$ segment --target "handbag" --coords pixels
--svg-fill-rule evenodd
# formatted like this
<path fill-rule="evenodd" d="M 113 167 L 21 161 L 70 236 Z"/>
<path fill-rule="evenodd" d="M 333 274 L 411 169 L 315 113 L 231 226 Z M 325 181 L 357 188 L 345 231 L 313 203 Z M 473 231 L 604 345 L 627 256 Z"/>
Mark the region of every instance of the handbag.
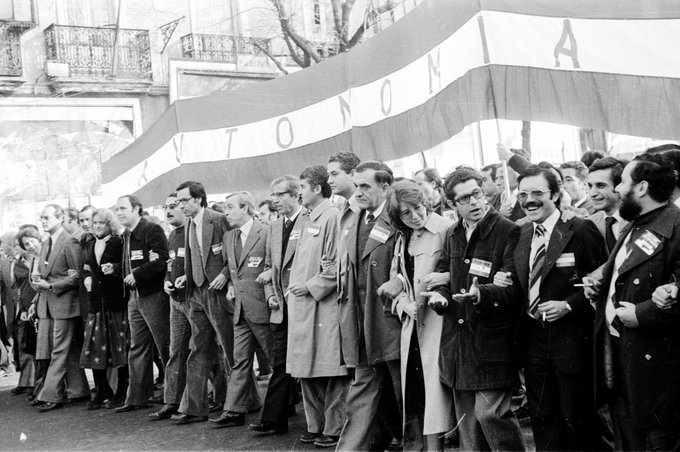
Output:
<path fill-rule="evenodd" d="M 36 355 L 37 337 L 37 318 L 34 325 L 34 319 L 30 318 L 25 323 L 23 331 L 22 351 L 27 354 L 32 355 Z"/>

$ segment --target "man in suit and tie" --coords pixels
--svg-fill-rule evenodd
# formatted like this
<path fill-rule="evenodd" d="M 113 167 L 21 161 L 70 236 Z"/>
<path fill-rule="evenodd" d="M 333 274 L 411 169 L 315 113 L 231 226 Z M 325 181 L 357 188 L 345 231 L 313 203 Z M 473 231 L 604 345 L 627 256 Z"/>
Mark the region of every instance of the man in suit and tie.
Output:
<path fill-rule="evenodd" d="M 593 311 L 581 288 L 576 286 L 584 276 L 600 266 L 605 259 L 604 244 L 601 236 L 592 222 L 579 218 L 564 222 L 556 205 L 560 192 L 556 173 L 542 167 L 531 166 L 520 176 L 518 197 L 529 221 L 522 226 L 519 241 L 514 254 L 517 296 L 524 298 L 524 310 L 520 322 L 521 341 L 525 364 L 525 376 L 531 421 L 537 450 L 606 450 L 608 445 L 602 444 L 598 430 L 599 425 L 592 400 L 592 337 Z M 511 275 L 498 271 L 493 283 L 505 286 L 513 284 Z"/>
<path fill-rule="evenodd" d="M 400 345 L 401 323 L 399 317 L 391 312 L 392 300 L 389 294 L 397 294 L 404 289 L 399 278 L 390 279 L 390 270 L 395 244 L 395 230 L 390 220 L 386 207 L 386 197 L 393 180 L 392 170 L 380 161 L 368 161 L 360 164 L 356 169 L 354 180 L 356 187 L 356 200 L 362 212 L 349 227 L 347 238 L 347 269 L 345 273 L 345 289 L 339 308 L 342 352 L 346 366 L 354 369 L 354 376 L 348 393 L 346 411 L 347 416 L 336 450 L 367 450 L 371 439 L 371 431 L 379 412 L 388 431 L 377 432 L 377 440 L 384 449 L 393 437 L 401 442 L 403 408 L 400 377 Z M 386 291 L 385 283 L 392 288 Z"/>
<path fill-rule="evenodd" d="M 604 238 L 607 255 L 609 255 L 627 222 L 619 215 L 620 195 L 614 190 L 621 181 L 621 175 L 627 162 L 613 157 L 607 157 L 596 160 L 589 168 L 588 182 L 589 190 L 589 195 L 593 203 L 594 213 L 588 217 L 596 226 Z"/>
<path fill-rule="evenodd" d="M 182 289 L 186 284 L 192 334 L 192 345 L 187 362 L 187 384 L 179 409 L 180 415 L 174 418 L 178 424 L 206 421 L 209 413 L 207 383 L 213 356 L 218 352 L 218 343 L 224 351 L 225 369 L 230 369 L 232 364 L 233 336 L 232 311 L 226 300 L 226 285 L 228 278 L 228 268 L 224 259 L 222 237 L 230 229 L 226 217 L 218 212 L 207 209 L 207 196 L 203 186 L 200 182 L 188 181 L 177 186 L 177 201 L 187 219 L 185 227 L 185 274 L 175 280 L 175 288 Z"/>
<path fill-rule="evenodd" d="M 263 285 L 257 282 L 257 278 L 265 269 L 269 227 L 254 219 L 256 208 L 251 194 L 247 192 L 238 192 L 227 196 L 225 211 L 229 224 L 233 229 L 224 234 L 222 250 L 229 269 L 227 299 L 234 302 L 234 365 L 228 380 L 225 409 L 219 417 L 210 421 L 217 427 L 229 427 L 245 425 L 245 413 L 260 408 L 259 394 L 254 402 L 251 389 L 255 383 L 253 368 L 253 357 L 257 343 L 269 355 L 271 351 L 273 340 L 271 330 L 269 326 L 270 312 L 267 301 L 273 292 L 270 284 Z"/>
<path fill-rule="evenodd" d="M 680 210 L 670 201 L 676 178 L 672 165 L 662 154 L 642 154 L 626 165 L 616 190 L 621 197 L 619 212 L 623 219 L 629 221 L 612 251 L 604 270 L 595 320 L 596 387 L 598 391 L 598 400 L 608 400 L 611 409 L 618 450 L 680 450 L 680 387 L 677 383 L 677 377 L 680 372 L 680 306 L 655 302 L 653 292 L 658 286 L 669 285 L 677 286 L 680 275 Z"/>
<path fill-rule="evenodd" d="M 148 401 L 154 394 L 153 367 L 154 342 L 159 352 L 164 367 L 167 362 L 169 339 L 169 303 L 163 289 L 168 257 L 167 239 L 162 227 L 142 217 L 142 203 L 135 195 L 125 195 L 117 199 L 115 210 L 117 218 L 126 229 L 123 235 L 123 257 L 122 261 L 124 280 L 128 302 L 128 317 L 130 328 L 131 342 L 128 356 L 129 368 L 129 385 L 125 403 L 114 411 L 121 413 L 148 407 Z"/>
<path fill-rule="evenodd" d="M 267 264 L 269 268 L 258 277 L 258 282 L 264 284 L 271 282 L 273 293 L 267 300 L 274 319 L 278 311 L 280 323 L 270 322 L 273 338 L 272 359 L 273 371 L 266 394 L 260 420 L 247 426 L 251 430 L 262 433 L 272 432 L 277 433 L 284 433 L 288 431 L 288 415 L 291 405 L 291 397 L 294 402 L 298 399 L 295 381 L 286 371 L 288 324 L 286 296 L 290 279 L 290 273 L 297 245 L 301 235 L 306 213 L 300 202 L 298 178 L 288 175 L 275 179 L 271 184 L 271 198 L 280 216 L 270 224 Z"/>
<path fill-rule="evenodd" d="M 34 282 L 34 287 L 41 292 L 37 308 L 39 318 L 53 318 L 53 345 L 51 359 L 38 400 L 45 403 L 39 406 L 41 411 L 49 411 L 62 407 L 66 399 L 79 399 L 89 397 L 90 391 L 83 369 L 79 367 L 80 350 L 75 344 L 79 342 L 75 335 L 78 330 L 78 324 L 81 320 L 78 294 L 79 280 L 79 270 L 82 266 L 82 256 L 78 242 L 66 232 L 62 225 L 64 218 L 64 211 L 59 205 L 50 204 L 43 209 L 40 219 L 43 230 L 49 234 L 46 243 L 42 248 L 39 265 L 39 277 Z"/>
<path fill-rule="evenodd" d="M 590 214 L 595 212 L 594 204 L 589 195 L 588 190 L 588 169 L 585 164 L 579 161 L 569 161 L 561 164 L 559 169 L 563 179 L 564 188 L 571 197 L 571 206 L 576 208 L 585 209 Z"/>

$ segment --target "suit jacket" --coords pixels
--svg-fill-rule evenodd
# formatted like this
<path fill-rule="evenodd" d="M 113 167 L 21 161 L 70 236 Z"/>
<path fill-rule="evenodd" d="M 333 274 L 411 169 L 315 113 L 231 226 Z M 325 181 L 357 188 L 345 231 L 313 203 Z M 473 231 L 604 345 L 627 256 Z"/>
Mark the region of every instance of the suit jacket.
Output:
<path fill-rule="evenodd" d="M 82 236 L 81 241 L 84 256 L 83 273 L 83 278 L 92 277 L 92 285 L 89 294 L 89 313 L 97 313 L 103 309 L 109 311 L 120 311 L 126 309 L 125 294 L 122 274 L 120 270 L 120 264 L 122 257 L 122 239 L 117 236 L 108 236 L 99 264 L 96 260 L 95 249 L 96 238 L 91 234 L 87 233 Z M 114 272 L 106 276 L 102 271 L 100 266 L 106 263 L 113 264 Z"/>
<path fill-rule="evenodd" d="M 229 271 L 223 256 L 223 247 L 222 240 L 224 235 L 230 228 L 225 215 L 215 211 L 205 208 L 203 212 L 202 233 L 202 237 L 198 238 L 202 243 L 202 254 L 204 274 L 207 283 L 209 284 L 221 273 L 227 278 Z M 190 243 L 191 219 L 187 219 L 185 226 L 185 257 L 184 262 L 187 281 L 187 295 L 190 295 L 195 287 L 192 268 L 192 253 L 200 253 L 200 250 L 192 250 Z M 224 289 L 219 292 L 226 292 L 226 284 Z"/>
<path fill-rule="evenodd" d="M 296 249 L 306 223 L 308 212 L 303 208 L 297 216 L 290 235 L 285 254 L 282 256 L 283 244 L 283 225 L 285 218 L 280 216 L 270 224 L 268 244 L 267 265 L 271 270 L 272 274 L 272 287 L 273 293 L 282 309 L 284 309 L 284 315 L 286 315 L 285 306 L 286 301 L 284 296 L 287 290 L 290 281 L 292 264 Z"/>
<path fill-rule="evenodd" d="M 267 249 L 269 226 L 254 220 L 239 259 L 235 259 L 235 252 L 234 248 L 236 237 L 234 229 L 224 233 L 222 251 L 224 260 L 228 262 L 229 274 L 228 282 L 234 286 L 235 298 L 234 314 L 233 319 L 236 325 L 239 321 L 242 314 L 252 323 L 261 324 L 269 323 L 270 313 L 266 299 L 273 294 L 271 284 L 261 285 L 256 280 L 257 276 L 265 270 L 265 260 Z"/>
<path fill-rule="evenodd" d="M 514 255 L 521 228 L 491 208 L 473 231 L 468 243 L 464 225 L 460 222 L 449 228 L 444 244 L 444 250 L 435 272 L 450 272 L 450 284 L 434 289 L 451 301 L 451 295 L 467 291 L 472 283 L 473 278 L 477 277 L 480 288 L 480 304 L 452 302 L 440 313 L 444 315 L 439 359 L 441 380 L 450 387 L 461 390 L 477 390 L 510 387 L 517 383 L 517 363 L 516 336 L 519 317 L 523 305 L 522 300 L 512 288 L 500 288 L 491 284 L 494 276 L 499 270 L 515 274 Z"/>
<path fill-rule="evenodd" d="M 164 280 L 167 267 L 167 261 L 169 257 L 166 236 L 161 226 L 151 222 L 142 217 L 133 231 L 126 230 L 123 236 L 123 261 L 121 265 L 125 266 L 128 258 L 130 259 L 131 270 L 136 282 L 135 287 L 140 296 L 145 296 L 163 291 Z M 130 288 L 126 286 L 126 294 L 129 294 Z"/>
<path fill-rule="evenodd" d="M 624 239 L 632 229 L 651 234 L 651 243 L 658 244 L 647 252 L 634 245 L 630 255 L 621 265 L 615 284 L 615 307 L 619 306 L 617 301 L 627 301 L 634 304 L 639 327 L 631 329 L 618 322 L 614 323 L 620 335 L 620 345 L 624 358 L 617 369 L 622 373 L 614 376 L 614 380 L 625 397 L 634 425 L 644 428 L 677 425 L 680 414 L 680 387 L 677 380 L 680 373 L 680 306 L 676 305 L 667 310 L 658 309 L 651 300 L 651 293 L 660 285 L 680 280 L 680 210 L 670 203 L 665 206 L 641 216 L 626 226 L 621 235 Z M 595 320 L 595 362 L 596 388 L 602 390 L 604 382 L 604 341 L 609 332 L 605 315 L 606 302 L 614 267 L 615 258 L 623 243 L 623 239 L 618 241 L 605 266 Z"/>
<path fill-rule="evenodd" d="M 574 283 L 581 283 L 581 278 L 600 266 L 605 261 L 604 240 L 592 222 L 578 217 L 566 222 L 558 220 L 551 234 L 541 275 L 541 282 L 539 294 L 541 300 L 566 300 L 573 310 L 557 321 L 545 323 L 544 327 L 552 329 L 551 336 L 556 339 L 550 343 L 550 358 L 559 371 L 570 373 L 580 372 L 590 368 L 592 353 L 592 329 L 594 313 L 581 288 L 574 287 Z M 536 322 L 525 313 L 528 308 L 530 254 L 533 235 L 533 222 L 522 226 L 520 238 L 514 254 L 515 267 L 524 302 L 521 323 Z M 531 357 L 534 351 L 524 344 L 525 356 Z"/>
<path fill-rule="evenodd" d="M 48 246 L 43 245 L 41 252 L 39 264 L 39 272 L 43 280 L 52 285 L 52 290 L 44 291 L 38 302 L 37 311 L 39 318 L 45 318 L 50 317 L 54 319 L 67 319 L 81 316 L 79 297 L 80 270 L 82 266 L 82 253 L 78 242 L 63 229 L 53 245 L 48 260 L 47 258 Z"/>
<path fill-rule="evenodd" d="M 185 226 L 183 225 L 177 228 L 172 230 L 168 238 L 168 242 L 169 258 L 167 266 L 165 281 L 170 281 L 173 285 L 177 278 L 185 274 Z M 174 301 L 182 302 L 186 302 L 186 286 L 181 289 L 176 288 L 171 297 Z"/>
<path fill-rule="evenodd" d="M 401 323 L 397 314 L 392 312 L 392 299 L 377 295 L 377 289 L 390 279 L 390 272 L 396 237 L 395 230 L 385 208 L 376 219 L 373 229 L 379 228 L 384 232 L 378 239 L 370 235 L 361 256 L 357 250 L 357 242 L 359 221 L 363 221 L 363 215 L 356 215 L 348 228 L 347 239 L 347 268 L 345 272 L 345 291 L 340 301 L 340 329 L 344 362 L 349 367 L 356 367 L 359 363 L 360 337 L 364 337 L 368 364 L 373 365 L 384 361 L 400 359 L 400 347 Z M 367 272 L 366 295 L 364 300 L 359 300 L 358 275 L 361 266 Z"/>
<path fill-rule="evenodd" d="M 3 256 L 0 259 L 0 305 L 4 307 L 5 323 L 9 337 L 13 333 L 14 320 L 19 309 L 18 305 L 19 301 L 18 292 L 16 281 L 12 281 L 13 259 Z"/>

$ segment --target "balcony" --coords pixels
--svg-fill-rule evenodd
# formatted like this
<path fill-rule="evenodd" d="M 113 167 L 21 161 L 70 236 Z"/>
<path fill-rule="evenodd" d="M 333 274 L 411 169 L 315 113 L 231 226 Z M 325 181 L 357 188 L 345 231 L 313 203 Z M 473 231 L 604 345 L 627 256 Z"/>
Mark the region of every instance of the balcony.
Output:
<path fill-rule="evenodd" d="M 35 26 L 32 22 L 28 22 L 12 20 L 0 19 L 0 92 L 10 92 L 21 85 L 24 81 L 20 78 L 23 74 L 20 37 L 25 31 Z"/>
<path fill-rule="evenodd" d="M 56 88 L 61 91 L 72 91 L 93 90 L 92 84 L 106 84 L 94 90 L 112 92 L 147 92 L 152 82 L 151 53 L 148 30 L 120 29 L 104 28 L 60 25 L 52 24 L 44 31 L 47 45 L 47 72 Z"/>

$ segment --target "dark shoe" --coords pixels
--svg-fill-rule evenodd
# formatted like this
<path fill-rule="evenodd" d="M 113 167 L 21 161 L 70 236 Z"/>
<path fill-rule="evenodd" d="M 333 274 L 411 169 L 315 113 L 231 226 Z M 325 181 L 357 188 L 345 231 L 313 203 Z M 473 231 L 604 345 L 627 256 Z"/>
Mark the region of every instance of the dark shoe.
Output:
<path fill-rule="evenodd" d="M 403 451 L 404 447 L 404 445 L 403 441 L 396 438 L 393 438 L 387 448 L 387 451 Z"/>
<path fill-rule="evenodd" d="M 257 381 L 264 381 L 270 379 L 270 378 L 272 375 L 272 373 L 267 373 L 269 374 L 259 374 L 256 378 Z"/>
<path fill-rule="evenodd" d="M 169 419 L 172 415 L 176 414 L 178 409 L 178 405 L 172 404 L 165 404 L 159 411 L 152 413 L 148 415 L 153 421 L 160 420 Z"/>
<path fill-rule="evenodd" d="M 307 432 L 302 433 L 299 438 L 300 441 L 304 443 L 313 443 L 317 438 L 321 436 L 321 434 L 319 433 L 312 433 L 307 431 Z"/>
<path fill-rule="evenodd" d="M 27 398 L 28 403 L 29 402 L 33 402 L 36 399 L 37 395 L 32 393 L 30 393 Z"/>
<path fill-rule="evenodd" d="M 175 421 L 175 425 L 183 425 L 187 424 L 200 422 L 204 422 L 208 420 L 208 416 L 194 416 L 192 415 L 182 414 L 177 417 L 173 416 L 173 421 Z"/>
<path fill-rule="evenodd" d="M 103 404 L 102 400 L 95 399 L 88 402 L 87 402 L 86 406 L 86 410 L 96 410 L 102 408 Z"/>
<path fill-rule="evenodd" d="M 87 396 L 83 396 L 74 398 L 67 399 L 65 403 L 77 403 L 81 402 L 90 401 L 91 400 L 89 395 L 85 395 Z"/>
<path fill-rule="evenodd" d="M 63 408 L 63 403 L 54 403 L 48 402 L 43 405 L 39 407 L 39 411 L 42 412 L 46 412 L 61 408 Z"/>
<path fill-rule="evenodd" d="M 13 395 L 19 395 L 29 393 L 33 391 L 33 387 L 15 387 L 9 392 Z"/>
<path fill-rule="evenodd" d="M 245 418 L 244 414 L 227 411 L 222 413 L 219 417 L 208 420 L 216 427 L 219 428 L 228 427 L 243 426 L 245 423 Z"/>
<path fill-rule="evenodd" d="M 109 399 L 105 400 L 104 405 L 105 409 L 112 409 L 120 407 L 124 404 L 124 399 L 120 399 L 114 398 L 113 399 Z"/>
<path fill-rule="evenodd" d="M 209 411 L 210 413 L 217 412 L 223 410 L 224 404 L 225 403 L 210 402 L 209 405 Z"/>
<path fill-rule="evenodd" d="M 164 403 L 164 397 L 162 394 L 158 396 L 154 396 L 148 399 L 149 402 L 155 404 L 159 404 L 163 405 Z"/>
<path fill-rule="evenodd" d="M 339 436 L 333 436 L 319 435 L 314 442 L 315 447 L 324 448 L 336 447 L 338 442 Z"/>
<path fill-rule="evenodd" d="M 261 433 L 288 433 L 288 428 L 281 427 L 271 422 L 267 421 L 257 421 L 257 422 L 249 424 L 248 428 L 253 431 Z"/>
<path fill-rule="evenodd" d="M 121 413 L 133 411 L 142 409 L 150 407 L 146 405 L 135 405 L 125 404 L 113 410 L 117 413 Z"/>
<path fill-rule="evenodd" d="M 41 401 L 34 397 L 33 400 L 30 401 L 29 405 L 33 406 L 37 406 L 44 405 L 46 402 Z"/>

